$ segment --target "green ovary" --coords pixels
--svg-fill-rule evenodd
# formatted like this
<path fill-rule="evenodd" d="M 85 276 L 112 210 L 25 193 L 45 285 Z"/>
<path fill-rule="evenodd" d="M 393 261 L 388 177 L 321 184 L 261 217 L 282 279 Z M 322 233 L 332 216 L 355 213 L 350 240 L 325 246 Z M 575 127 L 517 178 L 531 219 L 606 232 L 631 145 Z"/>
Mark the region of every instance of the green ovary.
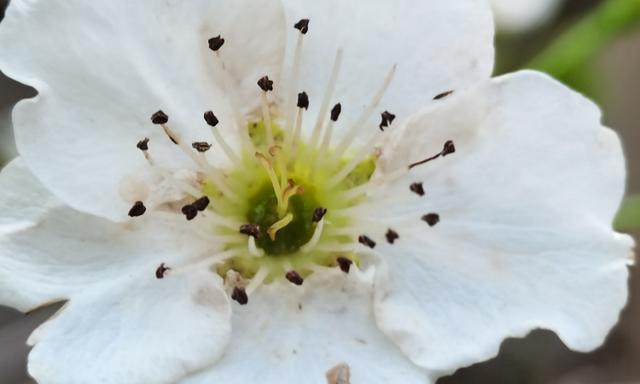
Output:
<path fill-rule="evenodd" d="M 308 252 L 302 252 L 302 247 L 311 240 L 318 224 L 313 221 L 314 211 L 318 208 L 327 208 L 326 224 L 318 245 L 352 243 L 354 238 L 335 231 L 350 226 L 349 218 L 342 215 L 338 211 L 354 206 L 359 201 L 345 199 L 342 192 L 367 182 L 375 170 L 375 158 L 370 157 L 361 162 L 345 179 L 335 186 L 328 185 L 329 179 L 348 163 L 349 158 L 335 160 L 330 151 L 319 157 L 318 149 L 304 143 L 298 143 L 296 151 L 281 150 L 278 159 L 270 153 L 266 143 L 265 125 L 261 122 L 248 124 L 249 133 L 257 151 L 270 159 L 279 180 L 282 176 L 278 164 L 286 164 L 288 185 L 299 186 L 299 191 L 288 199 L 285 212 L 278 212 L 278 201 L 274 186 L 265 168 L 252 153 L 243 153 L 243 165 L 228 174 L 229 186 L 240 195 L 239 202 L 229 203 L 209 181 L 204 183 L 204 192 L 213 199 L 212 203 L 221 215 L 239 218 L 246 223 L 260 226 L 260 234 L 256 239 L 256 246 L 265 253 L 261 258 L 249 255 L 246 243 L 230 244 L 224 248 L 232 249 L 244 247 L 244 251 L 218 267 L 218 273 L 223 275 L 231 268 L 245 277 L 252 277 L 260 267 L 265 266 L 269 269 L 269 280 L 282 275 L 291 266 L 305 276 L 309 272 L 304 269 L 311 264 L 334 267 L 337 256 L 348 257 L 357 262 L 355 255 L 347 254 L 326 247 Z M 277 232 L 274 240 L 269 236 L 268 229 L 288 214 L 292 214 L 292 220 Z M 277 125 L 273 124 L 275 146 L 286 146 L 286 135 Z M 217 232 L 227 235 L 238 235 L 233 230 L 217 228 Z"/>

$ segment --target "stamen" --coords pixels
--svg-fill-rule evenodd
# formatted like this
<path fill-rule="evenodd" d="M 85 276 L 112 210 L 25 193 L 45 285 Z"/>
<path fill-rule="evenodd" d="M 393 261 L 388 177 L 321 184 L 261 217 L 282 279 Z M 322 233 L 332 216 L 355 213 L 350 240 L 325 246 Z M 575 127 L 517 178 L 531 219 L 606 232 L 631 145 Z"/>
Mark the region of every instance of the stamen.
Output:
<path fill-rule="evenodd" d="M 303 253 L 308 253 L 315 249 L 319 242 L 322 235 L 325 221 L 322 217 L 317 224 L 311 239 L 305 244 L 300 248 Z"/>
<path fill-rule="evenodd" d="M 444 98 L 454 93 L 454 91 L 452 90 L 444 92 L 443 92 L 437 95 L 432 99 L 436 100 L 439 100 Z"/>
<path fill-rule="evenodd" d="M 246 305 L 248 302 L 248 297 L 247 293 L 244 288 L 240 287 L 234 287 L 233 291 L 230 297 L 241 305 Z"/>
<path fill-rule="evenodd" d="M 425 194 L 424 188 L 423 187 L 423 183 L 419 182 L 415 182 L 410 185 L 410 190 L 420 196 L 424 196 Z"/>
<path fill-rule="evenodd" d="M 421 219 L 427 223 L 428 225 L 432 227 L 436 225 L 440 221 L 440 217 L 438 214 L 434 213 L 428 213 L 430 214 L 423 215 Z"/>
<path fill-rule="evenodd" d="M 188 273 L 191 271 L 196 270 L 202 268 L 209 268 L 213 265 L 216 265 L 223 262 L 228 259 L 237 255 L 239 250 L 237 249 L 231 249 L 226 251 L 215 254 L 196 261 L 191 261 L 181 266 L 172 268 L 171 271 L 171 275 Z"/>
<path fill-rule="evenodd" d="M 336 259 L 336 261 L 339 267 L 343 272 L 348 274 L 353 263 L 351 259 L 341 256 Z"/>
<path fill-rule="evenodd" d="M 292 284 L 300 286 L 304 283 L 304 280 L 301 275 L 297 272 L 293 270 L 289 270 L 285 275 L 286 279 L 292 283 Z"/>
<path fill-rule="evenodd" d="M 267 231 L 267 235 L 268 234 L 272 241 L 275 241 L 276 237 L 278 231 L 284 228 L 293 221 L 293 217 L 294 218 L 292 213 L 287 213 L 284 217 L 275 223 L 271 225 Z"/>
<path fill-rule="evenodd" d="M 152 115 L 151 118 L 152 123 L 158 125 L 166 124 L 168 121 L 168 116 L 161 110 L 159 110 Z"/>
<path fill-rule="evenodd" d="M 346 150 L 350 147 L 358 132 L 360 130 L 366 125 L 367 121 L 377 108 L 393 80 L 398 65 L 394 65 L 385 78 L 380 88 L 374 97 L 371 102 L 348 131 L 349 132 L 345 135 L 335 151 L 334 158 L 338 159 L 342 158 Z"/>
<path fill-rule="evenodd" d="M 198 213 L 198 209 L 194 206 L 191 204 L 189 204 L 182 207 L 181 211 L 185 216 L 188 221 L 192 220 L 196 217 Z"/>
<path fill-rule="evenodd" d="M 388 111 L 384 111 L 381 115 L 381 124 L 380 122 L 379 129 L 384 132 L 384 128 L 386 128 L 390 126 L 390 124 L 392 124 L 396 117 L 397 116 L 393 114 Z"/>
<path fill-rule="evenodd" d="M 455 146 L 453 142 L 454 141 L 448 140 L 450 141 L 445 142 L 443 149 L 441 152 L 433 156 L 423 160 L 413 163 L 409 165 L 409 169 L 411 169 L 415 167 L 426 163 L 436 159 L 440 157 L 444 157 L 455 152 Z"/>
<path fill-rule="evenodd" d="M 200 212 L 205 211 L 208 207 L 210 203 L 210 199 L 206 196 L 203 196 L 195 201 L 195 202 L 191 204 Z"/>
<path fill-rule="evenodd" d="M 342 109 L 341 104 L 337 103 L 331 110 L 330 118 L 330 122 L 327 123 L 325 131 L 322 142 L 318 151 L 314 156 L 313 165 L 309 174 L 309 178 L 313 178 L 317 169 L 320 165 L 320 162 L 324 161 L 325 154 L 328 150 L 330 145 L 333 130 L 334 126 L 338 119 L 341 113 Z"/>
<path fill-rule="evenodd" d="M 256 257 L 260 257 L 264 256 L 264 252 L 263 250 L 258 248 L 256 244 L 256 238 L 252 236 L 248 236 L 248 250 L 250 255 Z"/>
<path fill-rule="evenodd" d="M 301 32 L 301 34 L 305 34 L 308 32 L 310 19 L 302 19 L 301 20 L 297 22 L 293 27 Z"/>
<path fill-rule="evenodd" d="M 397 232 L 392 229 L 388 229 L 388 230 L 385 235 L 386 239 L 389 244 L 394 244 L 395 240 L 399 239 L 399 236 Z"/>
<path fill-rule="evenodd" d="M 328 188 L 332 188 L 339 184 L 343 180 L 365 159 L 365 157 L 369 155 L 372 149 L 375 145 L 379 138 L 377 135 L 374 135 L 360 150 L 350 161 L 349 163 L 330 179 L 327 182 Z M 332 156 L 335 158 L 335 154 Z"/>
<path fill-rule="evenodd" d="M 274 139 L 270 113 L 269 106 L 268 95 L 267 97 L 268 92 L 273 91 L 273 81 L 268 78 L 268 76 L 263 76 L 257 83 L 262 90 L 261 99 L 261 103 L 262 115 L 267 137 L 267 142 L 269 147 L 274 146 Z"/>
<path fill-rule="evenodd" d="M 261 286 L 266 278 L 269 274 L 269 270 L 266 266 L 261 266 L 258 271 L 252 279 L 248 286 L 246 288 L 246 292 L 248 296 L 252 295 L 255 290 L 260 286 Z"/>
<path fill-rule="evenodd" d="M 209 47 L 212 51 L 216 52 L 224 45 L 225 41 L 226 40 L 219 35 L 217 36 L 209 39 L 208 42 Z"/>
<path fill-rule="evenodd" d="M 131 217 L 139 217 L 143 215 L 146 211 L 146 208 L 143 202 L 139 201 L 137 201 L 132 207 L 127 214 Z"/>
<path fill-rule="evenodd" d="M 159 267 L 156 269 L 155 274 L 156 278 L 159 279 L 163 279 L 165 275 L 166 272 L 172 268 L 166 267 L 165 263 L 161 263 Z"/>
<path fill-rule="evenodd" d="M 240 226 L 239 231 L 242 234 L 256 238 L 260 237 L 260 228 L 258 225 L 254 224 L 244 224 Z"/>
<path fill-rule="evenodd" d="M 149 149 L 148 145 L 150 140 L 149 138 L 144 138 L 144 139 L 138 142 L 136 146 L 137 146 L 137 148 L 144 152 L 148 151 Z"/>
<path fill-rule="evenodd" d="M 216 141 L 230 160 L 237 165 L 241 164 L 240 158 L 237 156 L 233 150 L 223 138 L 218 129 L 214 128 L 218 125 L 219 121 L 218 119 L 212 111 L 208 111 L 204 113 L 204 118 L 207 123 L 211 127 L 211 131 Z"/>
<path fill-rule="evenodd" d="M 266 76 L 263 76 L 263 77 L 259 79 L 257 83 L 260 88 L 265 92 L 273 91 L 273 81 L 268 78 L 270 77 Z"/>
<path fill-rule="evenodd" d="M 342 49 L 339 49 L 336 55 L 333 68 L 329 80 L 324 96 L 315 126 L 314 127 L 311 139 L 309 145 L 315 146 L 320 136 L 321 130 L 325 123 L 326 117 L 330 103 L 334 93 L 338 78 L 341 66 L 343 53 Z"/>
<path fill-rule="evenodd" d="M 358 238 L 358 242 L 372 249 L 375 248 L 376 244 L 376 242 L 372 240 L 372 239 L 365 235 L 360 235 Z"/>
<path fill-rule="evenodd" d="M 201 153 L 205 153 L 206 152 L 210 149 L 212 145 L 208 143 L 204 142 L 194 142 L 193 144 L 192 142 L 192 147 L 197 151 Z"/>
<path fill-rule="evenodd" d="M 295 155 L 297 151 L 297 146 L 300 140 L 301 134 L 301 129 L 303 121 L 304 110 L 308 110 L 309 104 L 309 100 L 308 96 L 305 91 L 298 94 L 298 99 L 297 103 L 298 111 L 296 116 L 295 125 L 294 129 L 292 134 L 288 135 L 285 142 L 285 149 L 286 153 L 290 154 L 291 161 L 295 161 Z"/>
<path fill-rule="evenodd" d="M 323 219 L 323 218 L 327 212 L 327 209 L 325 208 L 320 207 L 315 209 L 313 214 L 312 221 L 316 223 Z"/>
<path fill-rule="evenodd" d="M 280 175 L 280 181 L 279 183 L 282 189 L 288 184 L 288 172 L 285 158 L 283 156 L 281 146 L 275 145 L 271 147 L 270 146 L 269 151 L 270 155 L 276 160 L 276 164 Z M 280 216 L 284 213 L 281 211 Z"/>

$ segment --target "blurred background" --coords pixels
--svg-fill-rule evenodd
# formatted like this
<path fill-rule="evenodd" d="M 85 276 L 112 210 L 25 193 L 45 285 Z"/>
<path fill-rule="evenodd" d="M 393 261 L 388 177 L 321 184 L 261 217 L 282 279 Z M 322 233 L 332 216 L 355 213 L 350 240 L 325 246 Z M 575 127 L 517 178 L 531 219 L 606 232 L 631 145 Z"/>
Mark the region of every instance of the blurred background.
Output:
<path fill-rule="evenodd" d="M 548 72 L 598 102 L 603 109 L 605 123 L 618 131 L 625 146 L 629 168 L 628 194 L 640 195 L 640 22 L 640 0 L 493 0 L 498 27 L 496 75 L 522 68 L 537 68 Z M 526 338 L 505 341 L 498 357 L 490 361 L 459 370 L 455 375 L 441 379 L 438 384 L 509 384 L 513 383 L 534 384 L 623 384 L 640 383 L 640 272 L 634 267 L 631 271 L 629 303 L 619 323 L 610 335 L 606 344 L 593 353 L 581 354 L 569 351 L 554 334 L 546 331 L 535 331 Z M 25 372 L 27 349 L 24 342 L 31 331 L 55 311 L 56 307 L 45 308 L 29 314 L 20 314 L 8 308 L 0 307 L 0 384 L 25 384 L 30 382 Z M 12 134 L 10 110 L 18 100 L 34 96 L 34 91 L 7 78 L 0 73 L 0 166 L 16 155 Z M 637 221 L 638 210 L 629 209 L 618 224 L 621 230 L 625 230 L 627 221 Z M 8 0 L 0 0 L 0 21 Z M 632 232 L 638 240 L 640 232 Z"/>

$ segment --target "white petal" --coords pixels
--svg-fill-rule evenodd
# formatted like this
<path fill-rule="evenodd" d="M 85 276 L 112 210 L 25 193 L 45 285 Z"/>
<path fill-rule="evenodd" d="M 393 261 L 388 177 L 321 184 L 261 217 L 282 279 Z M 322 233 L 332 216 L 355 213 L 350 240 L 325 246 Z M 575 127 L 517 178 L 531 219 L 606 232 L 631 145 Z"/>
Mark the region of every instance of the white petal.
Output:
<path fill-rule="evenodd" d="M 557 12 L 562 4 L 562 0 L 529 0 L 525 1 L 519 0 L 491 0 L 490 2 L 493 10 L 497 28 L 501 31 L 514 33 L 527 31 L 540 26 Z"/>
<path fill-rule="evenodd" d="M 310 18 L 310 25 L 303 51 L 303 69 L 300 87 L 309 93 L 312 110 L 317 111 L 323 97 L 337 50 L 341 47 L 344 51 L 342 70 L 333 102 L 343 102 L 343 112 L 338 128 L 343 129 L 350 125 L 372 99 L 394 64 L 398 65 L 395 79 L 370 123 L 377 125 L 380 121 L 380 113 L 387 108 L 402 120 L 442 92 L 467 86 L 490 76 L 493 64 L 493 22 L 490 9 L 484 2 L 473 0 L 446 1 L 434 0 L 415 1 L 359 0 L 348 1 L 284 0 L 287 22 L 290 29 L 298 19 Z M 297 34 L 292 29 L 288 46 L 294 47 Z"/>
<path fill-rule="evenodd" d="M 3 214 L 0 224 L 0 304 L 12 306 L 25 312 L 45 303 L 69 298 L 85 290 L 123 276 L 137 273 L 153 277 L 156 269 L 163 262 L 172 265 L 185 262 L 187 258 L 200 257 L 209 246 L 178 216 L 166 218 L 152 215 L 120 224 L 77 212 L 65 206 L 49 194 L 46 190 L 30 173 L 20 159 L 11 163 L 0 175 L 0 204 Z"/>
<path fill-rule="evenodd" d="M 374 322 L 371 306 L 372 271 L 363 274 L 354 268 L 348 276 L 336 271 L 313 275 L 300 287 L 280 282 L 260 288 L 250 299 L 248 305 L 234 308 L 232 341 L 224 357 L 210 369 L 183 382 L 183 384 L 218 383 L 298 383 L 326 384 L 326 371 L 341 363 L 350 365 L 351 383 L 429 383 L 425 373 L 413 365 L 378 330 Z"/>
<path fill-rule="evenodd" d="M 231 311 L 227 295 L 221 288 L 221 278 L 209 272 L 179 275 L 175 274 L 158 281 L 154 276 L 127 276 L 87 290 L 67 303 L 56 316 L 34 331 L 29 340 L 29 344 L 35 345 L 29 356 L 28 371 L 38 382 L 47 384 L 122 383 L 140 384 L 173 383 L 190 373 L 210 365 L 221 356 L 229 340 Z"/>
<path fill-rule="evenodd" d="M 284 50 L 283 12 L 279 1 L 183 0 L 130 2 L 123 0 L 96 3 L 77 0 L 17 0 L 12 2 L 0 27 L 0 69 L 13 78 L 35 87 L 40 94 L 37 98 L 20 103 L 14 110 L 14 123 L 18 148 L 30 168 L 54 193 L 76 209 L 115 219 L 125 218 L 129 204 L 121 199 L 118 192 L 120 180 L 131 172 L 142 173 L 146 168 L 145 161 L 135 146 L 138 140 L 149 136 L 151 152 L 159 163 L 174 169 L 192 164 L 150 120 L 151 114 L 162 108 L 170 117 L 170 124 L 187 143 L 213 140 L 203 118 L 203 112 L 212 108 L 222 121 L 219 127 L 231 142 L 237 142 L 227 94 L 221 88 L 213 54 L 208 47 L 208 38 L 222 34 L 227 42 L 220 53 L 233 76 L 230 81 L 240 98 L 254 90 L 259 94 L 253 78 L 264 73 L 278 73 Z M 223 162 L 224 155 L 214 158 Z"/>
<path fill-rule="evenodd" d="M 504 337 L 522 336 L 534 328 L 553 329 L 570 348 L 586 352 L 601 345 L 627 299 L 627 266 L 632 264 L 632 238 L 615 233 L 610 226 L 624 192 L 625 168 L 620 142 L 612 131 L 601 126 L 599 109 L 586 99 L 548 77 L 531 71 L 498 78 L 468 93 L 451 97 L 439 107 L 416 115 L 388 146 L 382 161 L 389 170 L 441 151 L 443 141 L 451 139 L 456 143 L 456 152 L 421 166 L 385 187 L 376 206 L 370 206 L 362 218 L 397 229 L 401 238 L 392 247 L 380 242 L 379 250 L 388 266 L 388 273 L 379 273 L 376 307 L 378 323 L 418 365 L 437 371 L 447 371 L 495 356 Z M 440 214 L 440 222 L 432 228 L 420 220 L 422 215 L 433 212 Z M 426 195 L 422 198 L 409 191 L 409 183 L 423 181 Z"/>

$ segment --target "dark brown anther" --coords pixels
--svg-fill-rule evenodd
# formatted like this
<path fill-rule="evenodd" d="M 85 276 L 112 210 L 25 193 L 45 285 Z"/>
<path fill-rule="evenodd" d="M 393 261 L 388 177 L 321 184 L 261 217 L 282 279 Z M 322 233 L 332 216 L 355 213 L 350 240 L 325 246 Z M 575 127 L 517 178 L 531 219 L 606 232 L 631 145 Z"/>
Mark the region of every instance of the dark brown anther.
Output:
<path fill-rule="evenodd" d="M 439 100 L 444 98 L 454 93 L 454 91 L 452 90 L 444 92 L 443 92 L 437 95 L 432 99 L 436 100 Z"/>
<path fill-rule="evenodd" d="M 152 115 L 151 118 L 152 123 L 158 125 L 165 124 L 168 122 L 169 118 L 162 110 L 159 110 Z"/>
<path fill-rule="evenodd" d="M 192 220 L 196 217 L 198 213 L 198 209 L 192 204 L 188 204 L 184 206 L 183 206 L 181 210 L 181 211 L 185 216 L 188 221 Z"/>
<path fill-rule="evenodd" d="M 309 98 L 306 92 L 302 92 L 298 94 L 297 107 L 303 109 L 307 110 L 309 107 Z"/>
<path fill-rule="evenodd" d="M 231 298 L 237 302 L 242 305 L 246 305 L 248 302 L 248 296 L 244 288 L 238 287 L 234 287 L 231 297 Z"/>
<path fill-rule="evenodd" d="M 299 30 L 302 34 L 306 34 L 308 32 L 309 26 L 309 19 L 301 19 L 301 20 L 297 22 L 294 26 L 295 29 Z"/>
<path fill-rule="evenodd" d="M 397 232 L 391 229 L 388 229 L 385 236 L 388 243 L 390 244 L 394 244 L 395 240 L 399 239 L 399 236 Z"/>
<path fill-rule="evenodd" d="M 384 128 L 388 127 L 392 124 L 396 117 L 397 116 L 393 114 L 388 111 L 384 111 L 381 115 L 381 122 L 379 126 L 380 130 L 384 132 Z"/>
<path fill-rule="evenodd" d="M 131 217 L 139 217 L 143 215 L 146 211 L 146 208 L 142 201 L 137 201 L 132 207 L 127 214 Z"/>
<path fill-rule="evenodd" d="M 420 196 L 424 196 L 425 194 L 424 188 L 423 187 L 423 183 L 419 182 L 415 182 L 410 185 L 410 190 Z"/>
<path fill-rule="evenodd" d="M 327 212 L 327 208 L 323 208 L 319 207 L 321 208 L 316 208 L 313 213 L 312 220 L 312 221 L 316 223 L 320 221 L 324 217 Z"/>
<path fill-rule="evenodd" d="M 287 272 L 285 275 L 286 279 L 291 282 L 291 283 L 299 286 L 303 284 L 304 280 L 301 275 L 297 272 L 292 270 L 292 271 Z"/>
<path fill-rule="evenodd" d="M 442 154 L 443 157 L 453 153 L 455 153 L 456 150 L 453 141 L 449 140 L 450 141 L 445 142 Z"/>
<path fill-rule="evenodd" d="M 351 267 L 353 263 L 353 261 L 348 258 L 341 256 L 336 259 L 336 261 L 340 269 L 345 273 L 349 273 Z"/>
<path fill-rule="evenodd" d="M 210 203 L 210 199 L 206 196 L 203 196 L 195 201 L 192 205 L 194 207 L 200 212 L 205 211 L 208 207 Z"/>
<path fill-rule="evenodd" d="M 273 91 L 273 81 L 268 78 L 270 77 L 267 76 L 263 76 L 265 77 L 260 78 L 257 83 L 258 85 L 264 92 Z"/>
<path fill-rule="evenodd" d="M 372 249 L 375 248 L 376 244 L 376 242 L 372 240 L 372 239 L 365 235 L 360 235 L 358 238 L 358 242 Z"/>
<path fill-rule="evenodd" d="M 193 144 L 192 142 L 192 147 L 197 151 L 201 153 L 207 152 L 211 147 L 211 144 L 204 142 L 194 142 Z"/>
<path fill-rule="evenodd" d="M 330 117 L 333 122 L 336 122 L 341 114 L 342 108 L 340 103 L 338 103 L 332 108 Z"/>
<path fill-rule="evenodd" d="M 260 235 L 261 231 L 259 226 L 255 224 L 244 224 L 240 226 L 239 232 L 244 235 L 251 236 L 257 239 Z"/>
<path fill-rule="evenodd" d="M 219 35 L 217 36 L 209 39 L 208 42 L 209 47 L 212 51 L 216 52 L 224 45 L 225 41 L 226 40 Z"/>
<path fill-rule="evenodd" d="M 162 279 L 165 277 L 165 273 L 172 268 L 166 267 L 165 263 L 161 263 L 159 267 L 156 269 L 155 274 L 156 278 L 158 279 Z"/>
<path fill-rule="evenodd" d="M 427 223 L 428 225 L 432 227 L 436 225 L 440 221 L 440 217 L 438 214 L 434 213 L 428 213 L 430 214 L 423 215 L 421 219 Z"/>
<path fill-rule="evenodd" d="M 442 156 L 443 157 L 453 153 L 456 151 L 455 146 L 452 140 L 447 140 L 449 141 L 446 141 L 441 152 L 433 156 L 423 160 L 410 164 L 408 168 L 411 169 L 415 167 L 426 163 L 436 159 Z"/>
<path fill-rule="evenodd" d="M 137 145 L 136 145 L 139 150 L 144 151 L 148 151 L 149 147 L 148 148 L 148 144 L 150 140 L 149 138 L 144 138 L 144 139 L 138 142 Z"/>
<path fill-rule="evenodd" d="M 209 126 L 214 127 L 218 125 L 219 121 L 218 119 L 212 111 L 208 111 L 204 113 L 204 119 Z"/>

